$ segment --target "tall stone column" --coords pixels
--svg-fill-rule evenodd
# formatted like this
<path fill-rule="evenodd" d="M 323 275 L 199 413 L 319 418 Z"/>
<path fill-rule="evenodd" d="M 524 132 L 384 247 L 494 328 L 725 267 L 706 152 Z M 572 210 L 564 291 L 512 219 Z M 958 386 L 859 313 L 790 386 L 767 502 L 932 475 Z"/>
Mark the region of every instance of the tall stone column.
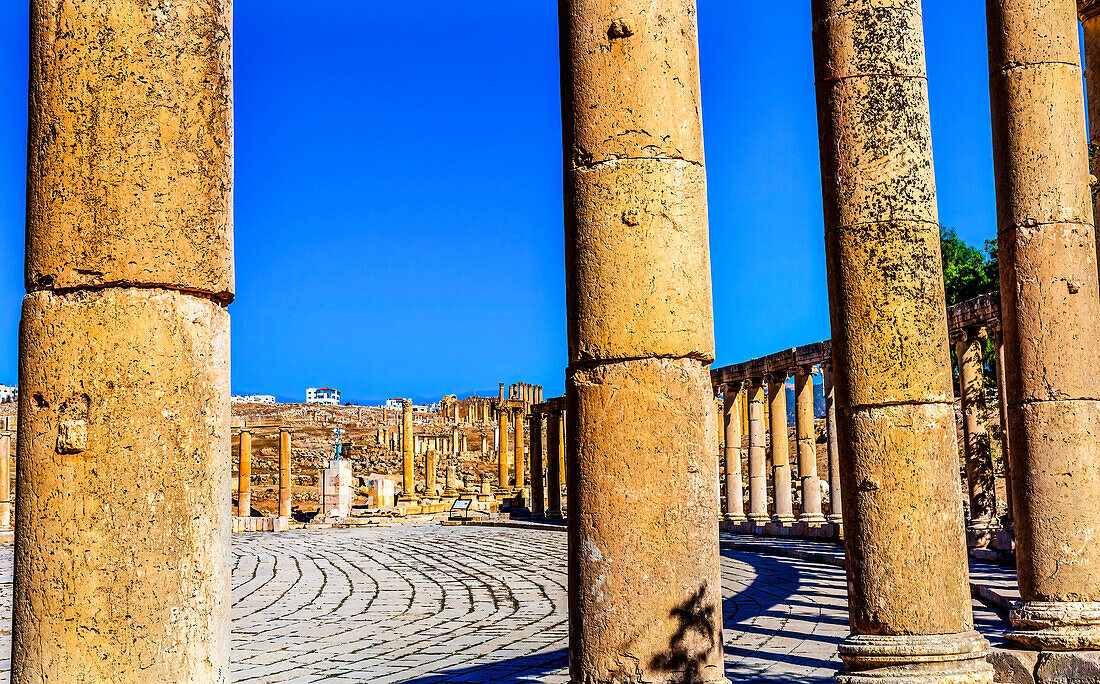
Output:
<path fill-rule="evenodd" d="M 982 342 L 987 335 L 983 328 L 964 330 L 956 345 L 958 362 L 961 403 L 963 418 L 963 431 L 965 463 L 969 491 L 970 517 L 967 528 L 972 544 L 985 546 L 991 542 L 991 531 L 996 527 L 995 480 L 988 438 L 980 414 L 984 406 L 984 382 L 982 352 Z"/>
<path fill-rule="evenodd" d="M 459 483 L 457 471 L 457 467 L 453 464 L 448 464 L 445 471 L 444 496 L 454 496 L 457 494 L 457 490 Z"/>
<path fill-rule="evenodd" d="M 727 384 L 723 390 L 724 455 L 726 508 L 723 518 L 733 522 L 741 522 L 745 519 L 742 487 L 743 481 L 741 467 L 741 445 L 742 441 L 740 396 L 743 382 Z"/>
<path fill-rule="evenodd" d="M 532 489 L 531 514 L 534 518 L 545 518 L 544 460 L 542 438 L 542 427 L 543 419 L 542 414 L 531 412 L 530 419 L 531 485 Z"/>
<path fill-rule="evenodd" d="M 830 499 L 828 521 L 832 523 L 839 523 L 843 522 L 840 467 L 839 456 L 839 447 L 832 365 L 831 361 L 823 366 L 823 386 L 825 405 L 829 487 Z"/>
<path fill-rule="evenodd" d="M 498 411 L 498 489 L 505 490 L 510 487 L 509 474 L 510 451 L 509 446 L 509 414 L 510 410 L 502 405 Z"/>
<path fill-rule="evenodd" d="M 837 679 L 844 684 L 890 681 L 951 683 L 992 682 L 992 670 L 985 660 L 989 645 L 973 628 L 962 517 L 961 493 L 928 106 L 920 0 L 811 0 L 813 23 L 833 358 L 842 483 L 851 635 L 839 647 L 845 670 Z"/>
<path fill-rule="evenodd" d="M 994 350 L 995 374 L 997 383 L 1000 429 L 1001 456 L 1006 482 L 1006 513 L 1005 524 L 1008 529 L 1012 528 L 1014 519 L 1013 482 L 1010 442 L 1008 423 L 1008 407 L 1005 389 L 1007 381 L 1006 376 L 1004 348 L 1000 319 L 989 322 L 994 332 Z"/>
<path fill-rule="evenodd" d="M 438 452 L 434 450 L 429 450 L 426 455 L 425 462 L 425 496 L 430 498 L 436 495 L 435 491 L 438 465 Z"/>
<path fill-rule="evenodd" d="M 755 378 L 748 380 L 747 388 L 749 435 L 748 463 L 749 475 L 749 506 L 748 519 L 756 525 L 761 525 L 769 520 L 767 500 L 767 479 L 766 430 L 764 418 L 765 393 L 763 379 Z"/>
<path fill-rule="evenodd" d="M 231 496 L 228 304 L 233 297 L 231 194 L 232 116 L 230 2 L 220 0 L 163 3 L 155 9 L 122 0 L 82 3 L 34 0 L 31 4 L 25 296 L 20 331 L 19 418 L 11 664 L 13 681 L 228 681 Z"/>
<path fill-rule="evenodd" d="M 795 375 L 796 405 L 796 437 L 802 498 L 802 511 L 799 519 L 804 522 L 814 524 L 826 522 L 822 513 L 821 490 L 817 468 L 817 458 L 814 413 L 813 366 L 804 366 L 799 368 Z"/>
<path fill-rule="evenodd" d="M 771 461 L 772 465 L 775 513 L 772 519 L 777 523 L 788 524 L 794 521 L 792 498 L 792 484 L 789 454 L 789 439 L 786 400 L 786 374 L 777 374 L 768 377 L 768 399 Z"/>
<path fill-rule="evenodd" d="M 10 480 L 11 476 L 10 469 L 10 435 L 0 435 L 0 528 L 11 529 Z"/>
<path fill-rule="evenodd" d="M 716 425 L 709 365 L 713 357 L 713 331 L 695 0 L 565 0 L 560 4 L 566 183 L 567 302 L 570 319 L 570 364 L 567 379 L 570 467 L 570 647 L 572 680 L 589 684 L 690 679 L 695 684 L 723 681 L 721 595 L 716 519 L 718 515 L 717 466 L 713 445 Z"/>
<path fill-rule="evenodd" d="M 526 458 L 524 440 L 524 413 L 523 409 L 517 409 L 513 420 L 514 440 L 515 486 L 517 490 L 522 490 L 526 485 Z"/>
<path fill-rule="evenodd" d="M 483 434 L 481 436 L 481 441 L 480 450 L 483 455 L 488 453 L 487 446 L 487 436 Z"/>
<path fill-rule="evenodd" d="M 1018 580 L 1022 602 L 1010 614 L 1015 631 L 1008 638 L 1032 648 L 1057 649 L 1100 649 L 1100 548 L 1090 542 L 1100 515 L 1100 406 L 1100 294 L 1090 192 L 1078 35 L 1073 0 L 1004 0 L 989 5 L 990 63 L 995 172 L 998 192 L 998 239 L 1001 291 L 1001 314 L 1007 371 L 1008 421 L 1012 451 Z"/>
<path fill-rule="evenodd" d="M 559 411 L 551 411 L 547 417 L 547 431 L 546 438 L 547 460 L 547 491 L 546 518 L 552 520 L 559 520 L 563 519 L 561 490 L 564 460 L 565 456 L 564 424 Z"/>
<path fill-rule="evenodd" d="M 410 399 L 402 399 L 401 430 L 402 468 L 403 478 L 402 477 L 403 492 L 400 498 L 404 502 L 412 501 L 415 496 L 415 476 L 414 443 L 412 411 L 412 404 Z"/>
<path fill-rule="evenodd" d="M 239 437 L 238 498 L 238 517 L 251 517 L 250 489 L 251 483 L 251 449 L 252 433 L 247 430 L 241 430 Z"/>
<path fill-rule="evenodd" d="M 280 475 L 279 498 L 279 517 L 289 518 L 292 511 L 292 465 L 291 434 L 289 429 L 281 428 L 279 432 L 279 463 Z"/>
<path fill-rule="evenodd" d="M 465 435 L 463 434 L 460 442 L 460 438 L 459 430 L 457 427 L 452 430 L 451 445 L 451 450 L 454 455 L 459 455 L 461 442 L 465 440 Z"/>

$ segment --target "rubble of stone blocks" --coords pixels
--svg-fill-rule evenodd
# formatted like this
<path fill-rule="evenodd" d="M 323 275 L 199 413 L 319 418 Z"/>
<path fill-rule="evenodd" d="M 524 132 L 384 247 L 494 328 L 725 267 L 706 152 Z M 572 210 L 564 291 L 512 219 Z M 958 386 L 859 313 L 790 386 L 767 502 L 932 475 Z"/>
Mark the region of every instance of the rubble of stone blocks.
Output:
<path fill-rule="evenodd" d="M 239 517 L 236 516 L 232 518 L 232 532 L 284 532 L 289 530 L 289 518 L 278 516 L 261 516 Z"/>

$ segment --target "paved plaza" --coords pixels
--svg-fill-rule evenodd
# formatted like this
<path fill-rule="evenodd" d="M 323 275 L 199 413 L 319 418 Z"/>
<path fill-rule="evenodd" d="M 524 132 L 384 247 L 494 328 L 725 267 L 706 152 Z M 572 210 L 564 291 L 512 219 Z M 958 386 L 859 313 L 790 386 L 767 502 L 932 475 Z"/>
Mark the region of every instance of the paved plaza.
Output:
<path fill-rule="evenodd" d="M 567 683 L 566 537 L 561 531 L 428 525 L 234 535 L 232 677 L 234 682 L 352 682 L 428 684 L 464 682 L 515 684 L 522 682 Z M 722 559 L 727 677 L 736 682 L 830 682 L 836 663 L 836 644 L 847 634 L 843 571 L 834 566 L 743 551 L 724 550 Z M 12 545 L 0 545 L 0 610 L 10 616 Z M 980 604 L 975 605 L 979 626 L 986 634 L 1000 629 L 999 617 Z M 5 624 L 0 644 L 2 681 L 7 681 L 10 626 Z"/>

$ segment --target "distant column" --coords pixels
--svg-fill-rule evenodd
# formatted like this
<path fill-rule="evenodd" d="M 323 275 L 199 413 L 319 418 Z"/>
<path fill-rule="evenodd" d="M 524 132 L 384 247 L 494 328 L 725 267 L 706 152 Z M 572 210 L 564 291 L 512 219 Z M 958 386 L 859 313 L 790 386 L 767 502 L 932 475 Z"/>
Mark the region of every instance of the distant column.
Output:
<path fill-rule="evenodd" d="M 789 455 L 789 440 L 786 401 L 786 381 L 787 377 L 785 373 L 773 373 L 768 380 L 768 396 L 771 457 L 772 466 L 775 509 L 774 521 L 786 524 L 794 521 L 792 498 L 792 485 Z"/>
<path fill-rule="evenodd" d="M 799 519 L 803 522 L 814 524 L 826 522 L 822 513 L 821 490 L 817 469 L 816 437 L 814 411 L 813 366 L 801 366 L 795 376 L 796 404 L 796 437 L 802 498 L 802 511 Z"/>
<path fill-rule="evenodd" d="M 279 517 L 289 518 L 292 511 L 292 469 L 291 446 L 291 434 L 289 429 L 279 428 L 279 460 L 280 476 L 279 499 Z"/>
<path fill-rule="evenodd" d="M 981 415 L 984 409 L 983 341 L 987 335 L 984 328 L 970 328 L 963 332 L 956 345 L 958 362 L 961 403 L 963 418 L 963 430 L 965 465 L 969 491 L 970 517 L 967 527 L 971 545 L 986 546 L 992 541 L 991 534 L 996 527 L 995 480 L 989 442 Z"/>
<path fill-rule="evenodd" d="M 488 442 L 486 434 L 481 434 L 480 441 L 481 442 L 480 447 L 480 451 L 482 455 L 488 454 Z"/>
<path fill-rule="evenodd" d="M 725 439 L 724 455 L 726 508 L 723 515 L 727 521 L 740 522 L 745 519 L 742 485 L 741 456 L 742 433 L 741 426 L 741 395 L 742 381 L 725 385 L 723 389 L 723 424 Z"/>
<path fill-rule="evenodd" d="M 526 472 L 526 460 L 524 440 L 524 414 L 523 409 L 517 409 L 513 422 L 514 438 L 515 487 L 519 490 L 523 489 L 526 485 L 525 470 Z"/>
<path fill-rule="evenodd" d="M 459 430 L 457 427 L 452 430 L 451 445 L 451 449 L 453 454 L 457 455 L 460 453 L 460 449 L 461 443 L 459 434 Z M 465 435 L 463 433 L 462 438 L 464 439 Z"/>
<path fill-rule="evenodd" d="M 1013 476 L 1008 421 L 1008 406 L 1005 388 L 1006 382 L 1005 358 L 1003 336 L 999 319 L 989 322 L 994 331 L 994 358 L 998 397 L 1000 428 L 1001 460 L 1006 482 L 1006 526 L 1011 529 L 1014 518 Z"/>
<path fill-rule="evenodd" d="M 449 464 L 446 469 L 445 476 L 445 483 L 444 496 L 453 496 L 457 494 L 458 481 L 457 470 L 456 466 L 453 464 Z"/>
<path fill-rule="evenodd" d="M 238 497 L 238 517 L 251 517 L 250 491 L 251 479 L 251 449 L 252 433 L 247 430 L 241 430 L 239 437 Z"/>
<path fill-rule="evenodd" d="M 436 480 L 438 464 L 438 452 L 433 449 L 427 452 L 425 460 L 425 497 L 436 497 Z"/>
<path fill-rule="evenodd" d="M 10 479 L 10 435 L 0 435 L 0 528 L 11 529 Z"/>
<path fill-rule="evenodd" d="M 547 493 L 546 518 L 553 520 L 562 520 L 562 506 L 561 487 L 564 472 L 562 466 L 565 456 L 564 425 L 560 411 L 551 411 L 547 416 L 547 432 L 546 439 L 547 461 Z"/>
<path fill-rule="evenodd" d="M 828 520 L 833 523 L 839 523 L 843 520 L 840 470 L 839 457 L 839 444 L 837 428 L 832 365 L 831 361 L 824 365 L 823 373 L 828 463 L 829 489 L 830 500 Z"/>
<path fill-rule="evenodd" d="M 544 458 L 542 440 L 542 432 L 543 416 L 539 413 L 532 412 L 529 417 L 530 423 L 531 483 L 532 490 L 531 513 L 533 518 L 545 518 L 544 463 Z"/>
<path fill-rule="evenodd" d="M 502 405 L 498 408 L 498 490 L 506 490 L 510 487 L 509 476 L 510 453 L 509 444 L 509 417 L 510 409 Z"/>
<path fill-rule="evenodd" d="M 765 397 L 763 379 L 753 378 L 748 381 L 749 450 L 748 455 L 749 483 L 749 518 L 755 525 L 761 525 L 769 520 L 767 500 L 767 473 L 764 410 Z"/>
<path fill-rule="evenodd" d="M 413 421 L 411 399 L 402 399 L 401 429 L 402 445 L 402 452 L 403 492 L 401 496 L 402 500 L 406 502 L 411 501 L 415 495 L 415 474 Z"/>

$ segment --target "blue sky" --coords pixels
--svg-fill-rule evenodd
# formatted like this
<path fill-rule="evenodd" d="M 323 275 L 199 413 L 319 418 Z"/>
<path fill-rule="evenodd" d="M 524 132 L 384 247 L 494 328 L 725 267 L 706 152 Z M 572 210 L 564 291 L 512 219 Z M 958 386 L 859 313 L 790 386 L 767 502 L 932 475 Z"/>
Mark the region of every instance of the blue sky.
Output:
<path fill-rule="evenodd" d="M 365 401 L 400 395 L 429 398 L 452 392 L 495 391 L 497 381 L 543 383 L 548 397 L 562 391 L 566 358 L 556 0 L 423 0 L 414 4 L 337 0 L 303 5 L 299 0 L 235 0 L 235 221 L 237 298 L 232 306 L 233 392 L 262 392 L 303 400 L 306 386 L 337 386 L 347 399 Z M 698 0 L 718 365 L 829 337 L 809 2 L 750 3 L 733 0 Z M 994 235 L 995 221 L 983 4 L 924 0 L 924 10 L 941 220 L 975 246 Z M 0 384 L 16 382 L 17 330 L 22 289 L 26 136 L 27 0 L 0 1 Z"/>

